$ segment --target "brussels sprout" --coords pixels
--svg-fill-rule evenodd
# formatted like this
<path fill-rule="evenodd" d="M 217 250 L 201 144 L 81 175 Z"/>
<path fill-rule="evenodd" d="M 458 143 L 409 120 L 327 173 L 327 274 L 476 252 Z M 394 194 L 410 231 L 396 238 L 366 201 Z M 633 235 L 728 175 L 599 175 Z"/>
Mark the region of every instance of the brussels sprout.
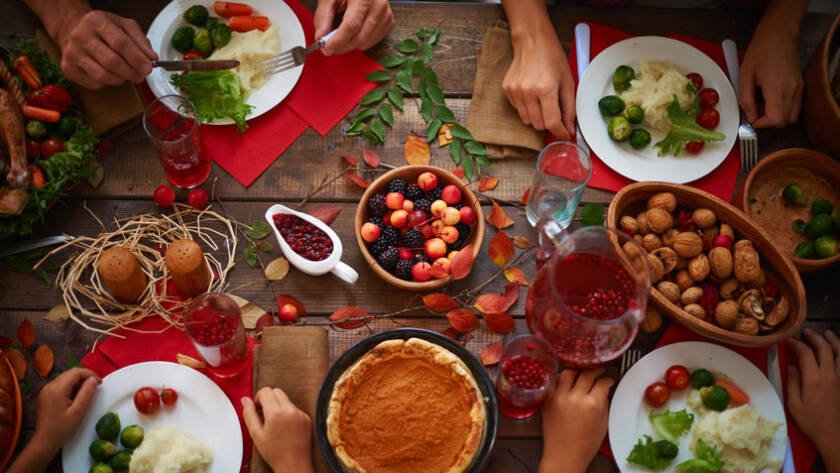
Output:
<path fill-rule="evenodd" d="M 794 250 L 794 257 L 799 258 L 806 259 L 810 259 L 815 257 L 815 250 L 813 242 L 804 242 L 797 245 Z"/>
<path fill-rule="evenodd" d="M 191 27 L 185 26 L 177 29 L 172 36 L 171 44 L 173 48 L 180 53 L 184 53 L 193 48 L 193 45 L 195 37 L 195 30 Z"/>
<path fill-rule="evenodd" d="M 616 92 L 620 93 L 630 88 L 630 81 L 635 78 L 635 72 L 630 66 L 622 65 L 615 69 L 613 77 L 613 86 Z"/>
<path fill-rule="evenodd" d="M 817 238 L 830 232 L 832 228 L 833 222 L 830 216 L 825 214 L 819 214 L 814 216 L 806 226 L 806 234 L 811 238 Z"/>
<path fill-rule="evenodd" d="M 807 224 L 808 223 L 801 219 L 797 219 L 793 221 L 792 227 L 795 232 L 800 234 L 804 234 L 806 230 Z"/>
<path fill-rule="evenodd" d="M 660 440 L 653 443 L 657 458 L 669 460 L 674 459 L 678 454 L 678 447 L 673 443 L 667 440 Z"/>
<path fill-rule="evenodd" d="M 144 429 L 138 425 L 131 425 L 123 429 L 120 435 L 120 441 L 124 447 L 133 449 L 140 445 L 144 438 Z"/>
<path fill-rule="evenodd" d="M 832 203 L 826 199 L 821 198 L 814 201 L 812 205 L 812 212 L 814 215 L 823 214 L 831 214 L 834 207 Z"/>
<path fill-rule="evenodd" d="M 128 472 L 131 459 L 131 452 L 125 450 L 121 450 L 114 455 L 110 462 L 110 466 L 114 472 Z"/>
<path fill-rule="evenodd" d="M 100 418 L 96 424 L 95 429 L 99 438 L 112 441 L 116 439 L 119 434 L 121 425 L 119 416 L 113 412 L 108 412 Z"/>
<path fill-rule="evenodd" d="M 212 32 L 213 28 L 221 24 L 224 24 L 219 18 L 215 17 L 209 17 L 206 23 L 205 28 Z"/>
<path fill-rule="evenodd" d="M 93 465 L 89 471 L 89 473 L 114 473 L 114 470 L 108 464 L 104 463 L 100 463 L 98 462 Z"/>
<path fill-rule="evenodd" d="M 700 392 L 702 401 L 705 407 L 717 411 L 723 411 L 728 407 L 730 400 L 729 392 L 724 388 L 718 385 L 714 385 L 702 388 L 701 387 Z"/>
<path fill-rule="evenodd" d="M 186 10 L 183 15 L 183 19 L 188 23 L 192 24 L 192 25 L 201 27 L 205 25 L 207 21 L 209 16 L 208 11 L 205 6 L 199 5 L 193 5 Z"/>
<path fill-rule="evenodd" d="M 616 141 L 626 141 L 632 132 L 632 127 L 625 117 L 621 116 L 611 117 L 608 123 L 608 133 L 611 138 Z"/>
<path fill-rule="evenodd" d="M 71 138 L 74 133 L 76 129 L 77 124 L 76 120 L 72 117 L 64 115 L 60 120 L 57 125 L 58 130 L 62 136 L 62 140 L 67 140 Z"/>
<path fill-rule="evenodd" d="M 598 103 L 598 106 L 601 114 L 605 116 L 615 116 L 620 114 L 624 109 L 625 105 L 622 99 L 614 95 L 610 95 L 601 98 Z"/>
<path fill-rule="evenodd" d="M 803 190 L 798 184 L 794 183 L 790 183 L 784 188 L 782 193 L 783 197 L 787 203 L 794 205 L 800 206 L 804 206 L 807 202 L 807 200 Z"/>
<path fill-rule="evenodd" d="M 631 124 L 639 124 L 643 121 L 644 117 L 644 111 L 641 106 L 637 105 L 631 105 L 626 108 L 624 112 L 625 116 Z"/>
<path fill-rule="evenodd" d="M 196 32 L 193 42 L 193 48 L 200 52 L 202 56 L 206 58 L 211 54 L 213 50 L 213 46 L 212 41 L 210 37 L 209 31 L 205 28 L 199 28 Z"/>
<path fill-rule="evenodd" d="M 212 44 L 214 48 L 219 48 L 223 47 L 229 43 L 231 36 L 231 32 L 228 26 L 224 24 L 219 24 L 210 29 L 210 35 Z"/>
<path fill-rule="evenodd" d="M 635 129 L 630 133 L 629 140 L 630 145 L 635 149 L 639 150 L 647 146 L 651 141 L 651 135 L 647 130 L 639 128 L 640 129 Z"/>
<path fill-rule="evenodd" d="M 100 439 L 98 439 L 90 444 L 89 451 L 90 455 L 97 461 L 106 462 L 116 453 L 116 446 L 111 441 Z"/>
<path fill-rule="evenodd" d="M 47 135 L 48 131 L 47 127 L 44 123 L 40 121 L 33 120 L 28 122 L 25 128 L 26 134 L 32 138 L 37 140 L 43 138 Z"/>
<path fill-rule="evenodd" d="M 832 235 L 824 235 L 814 240 L 814 250 L 817 258 L 827 258 L 835 255 L 838 250 L 838 242 Z"/>
<path fill-rule="evenodd" d="M 699 369 L 692 372 L 691 378 L 691 382 L 694 389 L 698 389 L 709 386 L 713 385 L 715 381 L 714 375 L 709 371 L 705 369 Z"/>

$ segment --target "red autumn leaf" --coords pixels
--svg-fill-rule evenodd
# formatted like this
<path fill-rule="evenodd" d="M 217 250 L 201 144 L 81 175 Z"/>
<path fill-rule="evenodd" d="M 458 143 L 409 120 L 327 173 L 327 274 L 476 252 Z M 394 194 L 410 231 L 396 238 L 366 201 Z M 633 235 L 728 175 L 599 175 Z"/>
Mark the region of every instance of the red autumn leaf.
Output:
<path fill-rule="evenodd" d="M 525 190 L 525 191 L 521 197 L 519 203 L 524 206 L 525 204 L 526 206 L 529 200 L 531 188 L 530 187 Z"/>
<path fill-rule="evenodd" d="M 277 296 L 277 307 L 278 309 L 284 305 L 291 304 L 295 306 L 298 311 L 298 316 L 301 317 L 306 315 L 306 310 L 303 304 L 299 300 L 292 296 L 287 294 L 281 294 Z"/>
<path fill-rule="evenodd" d="M 10 346 L 13 342 L 13 340 L 9 337 L 4 336 L 0 336 L 0 348 Z"/>
<path fill-rule="evenodd" d="M 370 316 L 366 310 L 357 306 L 344 306 L 335 311 L 329 318 L 337 327 L 345 329 L 354 329 L 363 326 L 371 320 Z M 346 319 L 357 319 L 355 320 L 348 320 Z M 340 322 L 346 320 L 346 322 Z"/>
<path fill-rule="evenodd" d="M 491 240 L 488 246 L 488 253 L 493 263 L 499 267 L 503 267 L 510 261 L 513 256 L 515 251 L 512 241 L 504 231 L 499 231 Z"/>
<path fill-rule="evenodd" d="M 496 333 L 505 334 L 512 332 L 515 328 L 515 321 L 508 313 L 504 312 L 505 313 L 496 313 L 484 314 L 484 319 L 486 324 L 489 329 Z"/>
<path fill-rule="evenodd" d="M 473 248 L 473 244 L 469 244 L 464 247 L 452 258 L 450 268 L 450 275 L 453 280 L 458 280 L 463 279 L 470 273 L 474 261 Z"/>
<path fill-rule="evenodd" d="M 263 331 L 267 327 L 273 326 L 277 324 L 278 319 L 276 319 L 273 315 L 269 313 L 265 313 L 258 319 L 255 325 L 255 329 L 258 333 Z"/>
<path fill-rule="evenodd" d="M 457 167 L 452 170 L 452 173 L 460 179 L 462 179 L 465 177 L 465 173 L 463 169 L 459 167 Z"/>
<path fill-rule="evenodd" d="M 497 341 L 487 345 L 482 351 L 480 355 L 481 361 L 484 366 L 491 366 L 496 364 L 500 361 L 502 353 L 502 341 Z"/>
<path fill-rule="evenodd" d="M 331 225 L 340 213 L 343 207 L 335 204 L 325 204 L 317 207 L 308 212 L 310 215 L 315 217 L 328 225 Z"/>
<path fill-rule="evenodd" d="M 17 337 L 19 341 L 24 348 L 27 348 L 33 344 L 35 340 L 35 330 L 33 325 L 28 319 L 24 319 L 19 325 L 17 331 Z"/>
<path fill-rule="evenodd" d="M 479 179 L 478 188 L 480 192 L 490 191 L 496 188 L 499 182 L 499 178 L 494 176 L 483 176 Z"/>
<path fill-rule="evenodd" d="M 508 227 L 514 224 L 513 220 L 509 218 L 502 208 L 494 201 L 491 213 L 486 217 L 486 221 L 490 224 L 498 229 L 503 229 Z"/>
<path fill-rule="evenodd" d="M 466 346 L 466 345 L 472 338 L 472 334 L 466 334 L 459 332 L 450 326 L 441 333 L 446 336 L 462 346 Z"/>
<path fill-rule="evenodd" d="M 352 182 L 362 188 L 368 188 L 368 183 L 359 175 L 353 171 L 347 171 L 344 175 Z"/>
<path fill-rule="evenodd" d="M 356 166 L 358 163 L 358 159 L 354 157 L 344 154 L 340 156 L 351 166 Z"/>
<path fill-rule="evenodd" d="M 415 135 L 409 135 L 406 140 L 404 151 L 406 162 L 411 165 L 429 165 L 430 161 L 430 149 L 425 139 Z"/>
<path fill-rule="evenodd" d="M 531 243 L 530 242 L 526 237 L 517 235 L 513 237 L 512 241 L 514 246 L 521 249 L 527 249 L 531 247 Z"/>
<path fill-rule="evenodd" d="M 362 149 L 362 157 L 365 162 L 366 163 L 373 168 L 378 168 L 380 164 L 380 158 L 378 154 L 374 150 L 368 149 Z"/>
<path fill-rule="evenodd" d="M 427 294 L 422 297 L 423 302 L 426 307 L 434 311 L 443 312 L 456 308 L 458 305 L 451 297 L 443 293 L 430 293 L 432 294 Z"/>
<path fill-rule="evenodd" d="M 525 275 L 523 271 L 519 268 L 514 267 L 506 269 L 503 274 L 507 280 L 511 283 L 516 283 L 525 286 L 529 285 Z"/>
<path fill-rule="evenodd" d="M 505 288 L 504 294 L 484 294 L 478 297 L 474 305 L 477 309 L 486 314 L 491 313 L 500 313 L 505 312 L 517 301 L 519 294 L 519 285 L 515 283 L 509 283 Z"/>
<path fill-rule="evenodd" d="M 452 327 L 459 332 L 466 333 L 473 331 L 479 326 L 479 320 L 475 314 L 467 309 L 459 308 L 449 311 L 446 315 L 449 322 Z"/>
<path fill-rule="evenodd" d="M 55 356 L 53 350 L 46 345 L 40 345 L 35 351 L 33 357 L 33 366 L 40 375 L 42 377 L 47 377 L 54 367 Z"/>

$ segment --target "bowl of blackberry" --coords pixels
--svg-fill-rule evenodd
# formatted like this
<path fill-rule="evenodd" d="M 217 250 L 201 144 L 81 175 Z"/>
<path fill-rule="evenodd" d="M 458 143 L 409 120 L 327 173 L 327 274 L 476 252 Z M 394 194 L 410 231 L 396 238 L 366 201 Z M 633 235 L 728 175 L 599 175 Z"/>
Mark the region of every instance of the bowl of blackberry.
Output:
<path fill-rule="evenodd" d="M 472 243 L 474 256 L 478 255 L 484 235 L 484 216 L 477 197 L 458 177 L 446 170 L 431 166 L 411 165 L 394 169 L 381 176 L 370 185 L 360 200 L 355 217 L 355 233 L 362 254 L 373 271 L 391 285 L 403 289 L 421 291 L 442 287 L 450 281 L 449 275 L 451 259 L 457 251 Z"/>

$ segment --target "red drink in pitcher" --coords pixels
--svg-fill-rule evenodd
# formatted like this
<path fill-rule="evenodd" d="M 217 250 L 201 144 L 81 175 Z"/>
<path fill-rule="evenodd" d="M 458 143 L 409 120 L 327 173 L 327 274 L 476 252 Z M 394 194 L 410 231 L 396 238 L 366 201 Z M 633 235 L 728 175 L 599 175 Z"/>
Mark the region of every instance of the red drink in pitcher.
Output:
<path fill-rule="evenodd" d="M 196 298 L 187 309 L 184 321 L 186 332 L 208 366 L 208 370 L 217 377 L 226 378 L 239 374 L 247 365 L 250 355 L 250 351 L 239 308 L 233 300 L 223 294 L 211 293 Z"/>
<path fill-rule="evenodd" d="M 144 129 L 156 148 L 167 178 L 174 186 L 181 188 L 195 188 L 206 180 L 211 170 L 211 161 L 204 151 L 196 112 L 192 103 L 184 97 L 173 95 L 158 98 L 147 107 L 143 117 Z"/>

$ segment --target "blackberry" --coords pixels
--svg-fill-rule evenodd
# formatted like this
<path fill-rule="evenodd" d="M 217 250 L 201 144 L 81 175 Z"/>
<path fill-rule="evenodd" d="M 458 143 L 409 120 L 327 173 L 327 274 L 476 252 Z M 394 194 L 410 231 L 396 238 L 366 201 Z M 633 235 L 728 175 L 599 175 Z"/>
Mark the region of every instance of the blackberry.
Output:
<path fill-rule="evenodd" d="M 471 230 L 470 226 L 460 222 L 455 225 L 455 227 L 459 233 L 458 239 L 452 244 L 447 244 L 447 251 L 460 250 L 466 243 L 470 235 Z"/>
<path fill-rule="evenodd" d="M 428 198 L 422 197 L 414 201 L 414 206 L 415 210 L 424 210 L 427 214 L 430 213 L 430 208 L 431 202 Z"/>
<path fill-rule="evenodd" d="M 368 249 L 374 258 L 377 258 L 382 252 L 388 248 L 388 245 L 383 242 L 381 238 L 368 245 Z"/>
<path fill-rule="evenodd" d="M 434 201 L 440 199 L 442 190 L 442 187 L 439 185 L 429 191 L 427 191 L 427 195 L 430 201 Z"/>
<path fill-rule="evenodd" d="M 380 236 L 377 242 L 381 242 L 388 247 L 397 246 L 400 238 L 400 233 L 395 227 L 388 225 L 383 225 L 380 232 Z"/>
<path fill-rule="evenodd" d="M 369 211 L 375 216 L 380 216 L 384 215 L 387 211 L 385 200 L 385 196 L 382 194 L 376 194 L 369 200 L 368 205 Z"/>
<path fill-rule="evenodd" d="M 381 253 L 380 253 L 377 259 L 381 266 L 387 270 L 391 270 L 395 267 L 399 260 L 399 255 L 397 249 L 393 247 L 389 247 Z"/>
<path fill-rule="evenodd" d="M 402 179 L 394 179 L 387 185 L 388 192 L 396 192 L 402 194 L 405 198 L 407 192 L 408 186 L 406 182 Z"/>
<path fill-rule="evenodd" d="M 393 274 L 397 277 L 404 280 L 412 281 L 412 268 L 415 263 L 411 260 L 399 260 L 396 264 Z"/>
<path fill-rule="evenodd" d="M 413 183 L 413 184 L 408 185 L 405 195 L 405 199 L 406 198 L 415 202 L 415 206 L 417 200 L 423 198 L 425 194 L 418 185 Z"/>
<path fill-rule="evenodd" d="M 370 217 L 369 222 L 373 223 L 381 227 L 383 226 L 383 220 L 382 216 L 374 216 Z"/>
<path fill-rule="evenodd" d="M 425 241 L 420 231 L 412 228 L 405 233 L 403 240 L 403 246 L 412 249 L 418 248 L 422 248 Z"/>

